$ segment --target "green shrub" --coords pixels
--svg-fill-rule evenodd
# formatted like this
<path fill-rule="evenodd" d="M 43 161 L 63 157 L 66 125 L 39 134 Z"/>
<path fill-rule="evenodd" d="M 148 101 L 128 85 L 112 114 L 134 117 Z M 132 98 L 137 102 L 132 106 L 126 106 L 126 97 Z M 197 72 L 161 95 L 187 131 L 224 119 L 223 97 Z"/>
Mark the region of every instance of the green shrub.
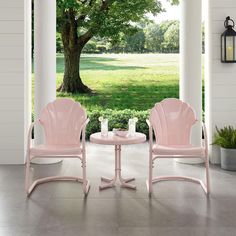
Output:
<path fill-rule="evenodd" d="M 119 126 L 123 127 L 127 127 L 128 121 L 130 118 L 138 117 L 138 121 L 136 125 L 136 130 L 137 132 L 141 132 L 147 135 L 148 138 L 148 126 L 146 123 L 146 119 L 147 119 L 149 115 L 149 111 L 139 111 L 127 109 L 123 110 L 115 110 L 107 109 L 105 110 L 96 110 L 90 111 L 88 112 L 88 116 L 90 119 L 90 121 L 87 127 L 86 132 L 86 138 L 88 139 L 91 134 L 96 132 L 100 132 L 100 123 L 98 119 L 101 116 L 108 119 L 108 122 L 109 130 L 111 130 L 119 124 Z"/>
<path fill-rule="evenodd" d="M 232 126 L 228 126 L 221 129 L 218 129 L 216 126 L 216 133 L 215 135 L 213 144 L 225 148 L 232 149 L 236 149 L 236 128 L 235 130 Z"/>

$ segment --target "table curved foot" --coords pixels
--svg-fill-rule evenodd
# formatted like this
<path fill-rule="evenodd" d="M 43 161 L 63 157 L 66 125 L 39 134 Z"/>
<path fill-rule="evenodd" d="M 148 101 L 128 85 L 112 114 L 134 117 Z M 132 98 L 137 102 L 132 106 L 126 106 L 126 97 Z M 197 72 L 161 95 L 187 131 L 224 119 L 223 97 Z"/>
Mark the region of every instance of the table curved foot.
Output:
<path fill-rule="evenodd" d="M 101 177 L 101 181 L 108 183 L 112 182 L 114 179 L 114 178 Z"/>
<path fill-rule="evenodd" d="M 126 182 L 122 182 L 124 183 L 121 183 L 121 187 L 124 188 L 128 188 L 136 190 L 136 185 L 128 184 Z"/>
<path fill-rule="evenodd" d="M 135 178 L 122 178 L 121 176 L 121 182 L 127 183 L 135 180 Z"/>
<path fill-rule="evenodd" d="M 113 183 L 103 184 L 99 186 L 99 190 L 101 190 L 114 187 L 115 185 L 115 183 L 111 182 Z"/>

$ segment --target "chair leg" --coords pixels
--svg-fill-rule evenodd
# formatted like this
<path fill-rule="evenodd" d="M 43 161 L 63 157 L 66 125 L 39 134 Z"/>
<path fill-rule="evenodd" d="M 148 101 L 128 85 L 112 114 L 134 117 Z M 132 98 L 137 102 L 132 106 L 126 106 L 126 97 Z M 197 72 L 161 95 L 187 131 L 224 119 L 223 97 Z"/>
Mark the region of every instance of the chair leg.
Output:
<path fill-rule="evenodd" d="M 153 194 L 152 193 L 152 189 L 153 189 L 152 185 L 153 171 L 153 163 L 152 154 L 150 151 L 149 156 L 149 175 L 146 185 L 147 183 L 147 187 L 149 195 Z"/>
<path fill-rule="evenodd" d="M 28 196 L 29 193 L 29 187 L 30 171 L 30 155 L 27 151 L 26 161 L 25 174 L 25 191 Z"/>
<path fill-rule="evenodd" d="M 86 165 L 86 156 L 85 152 L 83 152 L 82 159 L 82 164 L 83 180 L 83 190 L 85 195 L 87 195 L 90 187 L 89 181 L 87 180 Z"/>
<path fill-rule="evenodd" d="M 210 192 L 210 183 L 209 168 L 209 160 L 208 151 L 206 154 L 205 164 L 206 172 L 206 190 L 207 196 Z"/>

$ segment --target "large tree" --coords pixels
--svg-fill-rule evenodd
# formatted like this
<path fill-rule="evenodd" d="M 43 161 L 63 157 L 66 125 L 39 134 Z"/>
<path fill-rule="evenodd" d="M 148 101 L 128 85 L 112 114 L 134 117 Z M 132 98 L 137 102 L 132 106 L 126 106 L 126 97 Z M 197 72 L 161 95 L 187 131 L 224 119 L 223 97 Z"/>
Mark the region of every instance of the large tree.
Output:
<path fill-rule="evenodd" d="M 164 41 L 162 46 L 163 46 L 165 52 L 170 53 L 170 52 L 172 53 L 176 52 L 175 53 L 179 52 L 179 21 L 173 21 L 171 25 L 168 28 L 164 34 Z"/>
<path fill-rule="evenodd" d="M 84 93 L 92 91 L 82 82 L 80 75 L 80 61 L 81 53 L 85 45 L 92 37 L 97 36 L 104 38 L 104 36 L 113 40 L 117 40 L 120 35 L 127 35 L 135 31 L 136 25 L 135 23 L 140 21 L 142 19 L 146 18 L 148 13 L 155 15 L 161 11 L 161 3 L 157 0 L 57 0 L 57 14 L 58 30 L 61 34 L 64 50 L 65 68 L 63 82 L 58 90 L 72 93 L 79 92 Z"/>
<path fill-rule="evenodd" d="M 140 53 L 144 52 L 145 48 L 145 35 L 143 29 L 140 29 L 138 32 L 132 35 L 127 37 L 126 40 L 125 50 L 128 52 L 136 52 Z"/>
<path fill-rule="evenodd" d="M 165 39 L 164 40 L 164 36 L 169 27 L 173 24 L 174 21 L 164 21 L 159 24 L 155 24 L 155 23 L 148 25 L 148 27 L 146 29 L 146 44 L 147 50 L 151 51 L 152 52 L 163 52 L 163 48 L 162 46 Z"/>

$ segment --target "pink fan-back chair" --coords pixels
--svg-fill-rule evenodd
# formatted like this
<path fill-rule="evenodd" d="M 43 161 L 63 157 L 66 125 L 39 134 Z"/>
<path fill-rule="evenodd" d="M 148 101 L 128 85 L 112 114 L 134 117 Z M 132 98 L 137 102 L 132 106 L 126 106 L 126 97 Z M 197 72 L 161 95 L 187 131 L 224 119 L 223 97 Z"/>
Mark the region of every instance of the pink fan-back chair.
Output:
<path fill-rule="evenodd" d="M 38 120 L 31 124 L 28 135 L 28 146 L 26 162 L 25 189 L 28 196 L 35 187 L 39 184 L 51 181 L 60 180 L 74 180 L 82 183 L 84 193 L 87 194 L 89 190 L 89 182 L 86 175 L 86 161 L 85 138 L 85 130 L 89 120 L 87 117 L 86 111 L 81 107 L 80 103 L 75 102 L 71 99 L 57 99 L 46 106 L 41 113 Z M 77 176 L 54 176 L 38 179 L 31 184 L 30 183 L 30 163 L 32 159 L 37 158 L 54 158 L 76 158 L 81 159 L 83 176 L 81 178 Z M 45 143 L 34 147 L 31 146 L 32 129 L 36 123 L 39 123 L 43 128 L 45 136 Z M 80 140 L 82 135 L 82 141 Z"/>
<path fill-rule="evenodd" d="M 195 146 L 190 143 L 191 128 L 197 121 L 195 111 L 188 104 L 178 99 L 170 98 L 169 99 L 165 99 L 161 102 L 156 104 L 151 110 L 149 120 L 147 120 L 149 127 L 149 135 L 150 139 L 149 144 L 149 177 L 147 181 L 147 188 L 150 195 L 153 190 L 153 183 L 166 180 L 185 180 L 200 184 L 207 195 L 210 191 L 209 182 L 209 168 L 208 145 L 206 129 L 203 122 L 203 129 L 205 141 L 204 145 L 200 146 Z M 160 158 L 201 158 L 204 160 L 206 171 L 206 185 L 199 179 L 183 176 L 167 176 L 153 177 L 154 161 Z M 155 136 L 155 143 L 153 143 L 153 129 Z"/>

